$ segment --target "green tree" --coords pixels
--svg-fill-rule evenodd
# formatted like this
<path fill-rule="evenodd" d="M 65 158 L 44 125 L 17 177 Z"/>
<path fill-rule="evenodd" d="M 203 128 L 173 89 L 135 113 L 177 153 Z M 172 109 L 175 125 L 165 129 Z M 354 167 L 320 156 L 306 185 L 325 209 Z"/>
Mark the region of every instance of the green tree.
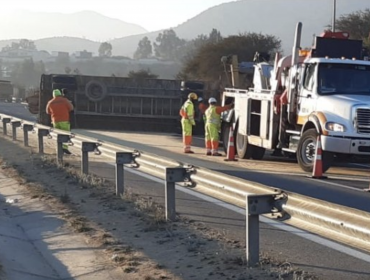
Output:
<path fill-rule="evenodd" d="M 369 38 L 370 28 L 370 9 L 366 9 L 362 11 L 358 11 L 345 15 L 341 15 L 336 21 L 336 29 L 343 31 L 349 32 L 351 38 L 354 39 L 362 39 Z"/>
<path fill-rule="evenodd" d="M 141 70 L 134 72 L 136 71 L 130 71 L 128 75 L 129 78 L 138 79 L 154 79 L 158 78 L 158 75 L 152 74 L 150 70 L 148 68 L 147 70 L 141 69 Z"/>
<path fill-rule="evenodd" d="M 141 40 L 139 41 L 137 49 L 134 54 L 134 58 L 137 59 L 147 58 L 151 56 L 153 52 L 152 47 L 151 41 L 146 36 Z"/>
<path fill-rule="evenodd" d="M 184 46 L 186 45 L 186 41 L 184 39 L 180 39 L 172 29 L 168 29 L 170 30 L 166 30 L 162 33 L 159 33 L 159 34 L 156 39 L 156 42 L 153 43 L 154 47 L 155 56 L 163 59 L 177 61 L 181 60 Z"/>
<path fill-rule="evenodd" d="M 112 46 L 111 44 L 107 42 L 102 42 L 104 43 L 101 43 L 99 48 L 98 51 L 100 57 L 111 57 L 112 53 Z"/>
<path fill-rule="evenodd" d="M 223 39 L 217 43 L 205 44 L 196 52 L 196 55 L 186 63 L 179 75 L 180 78 L 189 79 L 214 81 L 219 79 L 220 75 L 224 72 L 223 65 L 221 62 L 221 57 L 226 55 L 237 55 L 240 62 L 241 61 L 253 61 L 254 56 L 257 51 L 261 53 L 263 52 L 272 54 L 273 53 L 280 50 L 281 45 L 281 41 L 273 35 L 265 35 L 254 33 L 247 33 L 228 37 Z"/>
<path fill-rule="evenodd" d="M 212 30 L 209 35 L 200 34 L 202 35 L 200 35 L 196 38 L 188 42 L 187 43 L 184 52 L 185 53 L 182 60 L 185 63 L 193 58 L 196 54 L 198 50 L 202 47 L 207 44 L 212 44 L 219 43 L 223 38 L 220 32 L 216 29 L 212 29 Z"/>
<path fill-rule="evenodd" d="M 23 49 L 36 50 L 36 47 L 34 42 L 30 40 L 26 39 L 21 39 L 19 42 L 19 48 Z"/>
<path fill-rule="evenodd" d="M 28 60 L 25 60 L 21 63 L 17 64 L 11 74 L 11 79 L 13 83 L 14 84 L 20 87 L 26 88 L 33 87 L 38 87 L 40 83 L 40 81 L 41 75 L 45 73 L 45 67 L 43 62 L 33 63 L 35 62 L 31 59 L 26 59 Z"/>
<path fill-rule="evenodd" d="M 350 38 L 354 39 L 363 40 L 364 44 L 367 48 L 370 48 L 370 9 L 366 9 L 362 11 L 358 11 L 345 15 L 341 15 L 336 21 L 336 29 L 340 31 L 344 31 L 349 32 Z M 330 25 L 327 27 L 331 27 Z"/>

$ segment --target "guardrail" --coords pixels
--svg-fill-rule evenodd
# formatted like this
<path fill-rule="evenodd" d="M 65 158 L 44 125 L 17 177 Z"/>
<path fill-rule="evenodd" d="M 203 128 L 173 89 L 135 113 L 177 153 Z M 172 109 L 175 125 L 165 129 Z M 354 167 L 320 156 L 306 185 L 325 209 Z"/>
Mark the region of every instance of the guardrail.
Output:
<path fill-rule="evenodd" d="M 175 183 L 184 182 L 183 187 L 190 187 L 194 191 L 222 200 L 246 209 L 246 251 L 248 265 L 252 266 L 259 262 L 259 215 L 266 214 L 269 218 L 273 218 L 298 228 L 302 229 L 365 251 L 370 252 L 370 213 L 331 203 L 255 183 L 217 172 L 201 167 L 191 166 L 185 163 L 175 161 L 171 159 L 162 158 L 156 155 L 144 152 L 136 151 L 116 144 L 110 143 L 82 135 L 78 135 L 21 120 L 5 115 L 0 115 L 3 126 L 3 132 L 7 135 L 7 126 L 12 123 L 13 140 L 16 140 L 16 128 L 21 127 L 24 133 L 24 145 L 28 146 L 28 132 L 37 130 L 39 153 L 43 153 L 43 138 L 45 137 L 57 139 L 57 162 L 63 162 L 62 143 L 67 142 L 81 149 L 81 170 L 83 174 L 88 174 L 88 153 L 93 152 L 114 161 L 116 165 L 116 195 L 122 195 L 124 191 L 123 167 L 128 164 L 142 172 L 155 176 L 165 181 L 165 193 L 166 219 L 175 220 Z"/>

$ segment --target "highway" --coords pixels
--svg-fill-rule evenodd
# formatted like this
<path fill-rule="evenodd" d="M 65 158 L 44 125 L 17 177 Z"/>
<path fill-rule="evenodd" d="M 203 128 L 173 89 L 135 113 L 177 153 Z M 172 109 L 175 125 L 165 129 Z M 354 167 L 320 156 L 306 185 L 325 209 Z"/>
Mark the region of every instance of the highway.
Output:
<path fill-rule="evenodd" d="M 317 198 L 370 212 L 370 194 L 362 190 L 369 187 L 369 165 L 365 163 L 338 163 L 327 172 L 328 180 L 314 180 L 304 173 L 292 159 L 279 158 L 268 155 L 263 161 L 245 160 L 240 160 L 236 162 L 225 162 L 223 157 L 208 157 L 204 155 L 203 138 L 194 138 L 195 154 L 189 155 L 182 153 L 181 135 L 172 134 L 127 132 L 117 131 L 102 131 L 74 129 L 73 133 L 85 135 L 101 141 L 113 142 L 134 149 L 198 166 L 204 167 L 245 179 L 251 181 Z M 370 273 L 368 266 L 370 259 L 369 255 L 357 250 L 353 251 L 349 248 L 294 228 L 289 228 L 282 224 L 276 225 L 261 216 L 261 246 L 262 250 L 277 258 L 283 258 L 297 266 L 312 272 L 327 280 L 369 279 Z M 189 219 L 198 223 L 209 225 L 233 239 L 245 241 L 245 210 L 231 205 L 225 205 L 216 200 L 199 197 L 184 192 L 177 194 L 178 212 Z M 125 175 L 129 185 L 135 183 L 135 192 L 144 196 L 151 197 L 163 203 L 163 181 L 144 176 L 126 173 Z M 102 157 L 91 155 L 91 171 L 95 174 L 101 173 L 101 177 L 114 180 L 114 165 Z M 20 118 L 35 121 L 35 116 L 30 115 L 22 104 L 14 104 L 0 103 L 0 112 Z M 55 142 L 55 138 L 49 141 Z"/>
<path fill-rule="evenodd" d="M 181 135 L 171 134 L 126 132 L 116 131 L 103 131 L 74 129 L 75 133 L 82 134 L 103 141 L 111 142 L 131 148 L 169 158 L 192 165 L 206 168 L 276 188 L 293 192 L 365 211 L 370 212 L 370 192 L 363 191 L 370 187 L 370 163 L 338 162 L 325 174 L 328 178 L 324 180 L 311 179 L 310 174 L 302 172 L 295 160 L 279 157 L 273 157 L 267 153 L 264 159 L 260 161 L 243 159 L 236 162 L 225 162 L 223 157 L 206 157 L 203 139 L 198 137 L 194 139 L 194 148 L 195 154 L 189 155 L 182 153 Z M 36 117 L 30 114 L 23 104 L 15 103 L 0 103 L 0 112 L 31 121 L 35 121 Z"/>

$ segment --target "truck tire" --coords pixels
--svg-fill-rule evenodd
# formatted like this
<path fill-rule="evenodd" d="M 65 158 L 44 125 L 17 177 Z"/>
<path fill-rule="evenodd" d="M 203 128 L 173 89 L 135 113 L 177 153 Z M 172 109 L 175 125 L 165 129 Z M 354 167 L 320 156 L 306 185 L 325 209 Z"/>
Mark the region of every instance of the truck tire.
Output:
<path fill-rule="evenodd" d="M 228 150 L 229 141 L 229 137 L 231 124 L 227 123 L 222 125 L 222 134 L 223 148 L 225 153 L 227 154 Z M 235 146 L 235 132 L 234 134 L 234 148 Z"/>
<path fill-rule="evenodd" d="M 248 144 L 248 140 L 247 136 L 242 135 L 237 132 L 236 137 L 236 151 L 239 158 L 244 159 L 250 159 L 252 155 L 252 149 L 251 145 Z"/>
<path fill-rule="evenodd" d="M 252 159 L 257 160 L 262 160 L 264 156 L 265 152 L 265 148 L 256 146 L 253 145 L 253 146 L 250 145 L 252 149 L 252 151 L 251 155 Z"/>
<path fill-rule="evenodd" d="M 92 80 L 87 83 L 85 87 L 85 94 L 88 98 L 90 101 L 97 102 L 101 101 L 106 97 L 107 93 L 107 88 L 105 84 L 99 81 Z"/>
<path fill-rule="evenodd" d="M 316 145 L 318 133 L 314 127 L 305 131 L 302 135 L 298 145 L 297 154 L 297 160 L 299 165 L 303 171 L 307 172 L 312 173 L 313 169 L 315 154 L 316 149 Z M 323 151 L 322 155 L 322 159 L 323 173 L 327 171 L 331 166 L 333 162 L 333 153 Z"/>

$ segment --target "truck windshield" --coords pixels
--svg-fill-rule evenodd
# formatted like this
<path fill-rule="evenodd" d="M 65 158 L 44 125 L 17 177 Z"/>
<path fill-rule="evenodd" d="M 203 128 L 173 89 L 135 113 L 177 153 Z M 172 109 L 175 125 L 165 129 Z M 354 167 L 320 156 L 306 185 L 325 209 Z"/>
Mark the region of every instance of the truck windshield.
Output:
<path fill-rule="evenodd" d="M 366 65 L 347 64 L 333 63 L 323 63 L 319 65 L 318 78 L 318 92 L 320 95 L 339 94 L 357 94 L 370 95 L 370 66 Z"/>

